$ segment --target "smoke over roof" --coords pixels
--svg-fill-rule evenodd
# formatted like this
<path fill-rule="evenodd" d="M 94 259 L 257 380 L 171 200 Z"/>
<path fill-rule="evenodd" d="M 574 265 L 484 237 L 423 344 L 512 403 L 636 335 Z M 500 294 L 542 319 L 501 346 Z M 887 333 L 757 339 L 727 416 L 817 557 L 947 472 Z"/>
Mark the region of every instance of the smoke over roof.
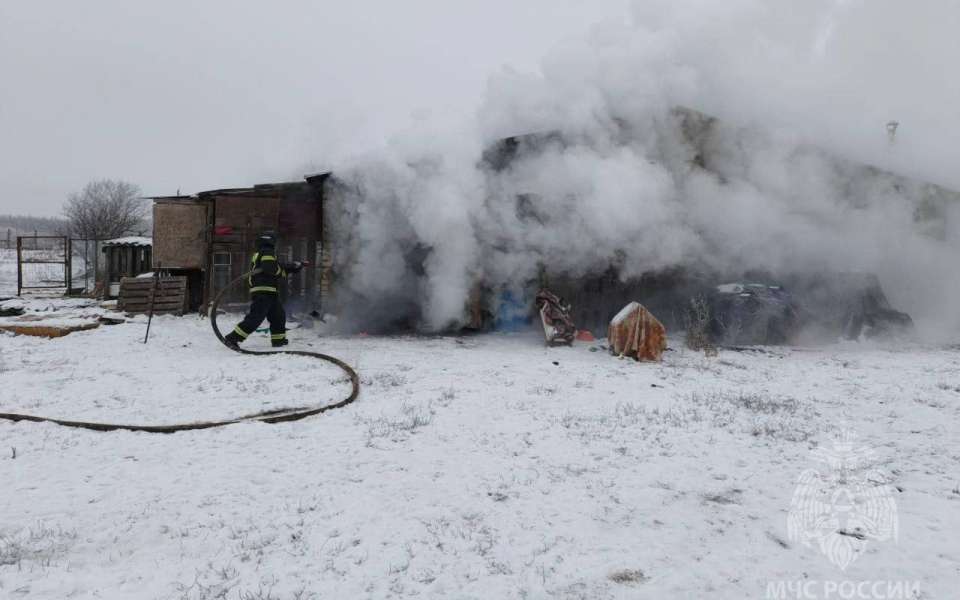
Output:
<path fill-rule="evenodd" d="M 931 323 L 958 325 L 951 301 L 960 291 L 956 203 L 948 197 L 931 198 L 929 189 L 863 166 L 864 162 L 949 184 L 956 175 L 944 156 L 951 149 L 944 135 L 957 121 L 934 123 L 931 115 L 949 116 L 946 104 L 960 99 L 953 87 L 927 102 L 916 101 L 930 74 L 905 68 L 912 62 L 943 50 L 944 39 L 921 41 L 895 55 L 888 49 L 891 32 L 920 25 L 934 14 L 888 2 L 812 2 L 799 5 L 739 0 L 732 2 L 636 2 L 632 24 L 602 23 L 583 38 L 571 40 L 546 56 L 538 73 L 501 72 L 492 78 L 476 121 L 459 131 L 418 129 L 393 140 L 388 150 L 358 158 L 336 169 L 346 232 L 342 256 L 349 257 L 347 286 L 361 294 L 396 298 L 421 308 L 424 329 L 439 329 L 462 318 L 464 304 L 477 280 L 509 289 L 535 277 L 541 265 L 576 278 L 615 265 L 624 278 L 679 264 L 703 265 L 723 272 L 759 268 L 777 271 L 863 271 L 877 273 L 895 304 Z M 520 132 L 547 132 L 505 164 L 495 165 L 481 159 L 494 140 Z M 682 104 L 720 116 L 717 125 L 692 138 L 673 108 Z M 891 143 L 886 124 L 894 116 L 903 123 Z"/>

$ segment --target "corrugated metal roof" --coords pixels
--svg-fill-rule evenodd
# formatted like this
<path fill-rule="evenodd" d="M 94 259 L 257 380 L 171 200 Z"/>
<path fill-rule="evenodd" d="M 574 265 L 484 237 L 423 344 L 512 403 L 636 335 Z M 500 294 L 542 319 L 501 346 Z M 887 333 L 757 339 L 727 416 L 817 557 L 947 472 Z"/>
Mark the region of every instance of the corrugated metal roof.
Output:
<path fill-rule="evenodd" d="M 117 238 L 105 241 L 101 244 L 105 247 L 114 246 L 141 246 L 152 247 L 152 237 L 136 236 L 125 237 Z"/>

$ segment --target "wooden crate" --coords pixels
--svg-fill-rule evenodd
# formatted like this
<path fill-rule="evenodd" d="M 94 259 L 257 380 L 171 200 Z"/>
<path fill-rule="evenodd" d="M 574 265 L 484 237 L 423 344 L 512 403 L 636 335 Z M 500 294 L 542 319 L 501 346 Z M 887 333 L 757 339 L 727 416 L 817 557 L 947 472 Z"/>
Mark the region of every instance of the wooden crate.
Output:
<path fill-rule="evenodd" d="M 187 276 L 176 276 L 174 277 L 162 277 L 156 280 L 152 278 L 121 278 L 118 301 L 118 310 L 129 313 L 149 313 L 152 297 L 154 314 L 173 314 L 182 315 L 188 310 Z"/>

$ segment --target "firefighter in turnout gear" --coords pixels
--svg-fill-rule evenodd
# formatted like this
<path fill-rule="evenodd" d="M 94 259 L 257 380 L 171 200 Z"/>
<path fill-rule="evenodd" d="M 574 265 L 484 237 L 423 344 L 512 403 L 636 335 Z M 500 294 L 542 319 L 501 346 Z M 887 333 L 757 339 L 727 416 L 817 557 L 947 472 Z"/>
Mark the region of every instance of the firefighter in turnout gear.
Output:
<path fill-rule="evenodd" d="M 296 273 L 305 265 L 301 262 L 287 263 L 280 263 L 276 256 L 276 234 L 266 231 L 257 238 L 257 252 L 252 256 L 250 268 L 254 272 L 249 278 L 251 301 L 250 309 L 244 319 L 225 338 L 227 345 L 235 349 L 252 333 L 258 328 L 265 318 L 269 321 L 272 347 L 285 346 L 288 342 L 286 335 L 286 317 L 279 291 L 280 284 L 288 273 Z"/>

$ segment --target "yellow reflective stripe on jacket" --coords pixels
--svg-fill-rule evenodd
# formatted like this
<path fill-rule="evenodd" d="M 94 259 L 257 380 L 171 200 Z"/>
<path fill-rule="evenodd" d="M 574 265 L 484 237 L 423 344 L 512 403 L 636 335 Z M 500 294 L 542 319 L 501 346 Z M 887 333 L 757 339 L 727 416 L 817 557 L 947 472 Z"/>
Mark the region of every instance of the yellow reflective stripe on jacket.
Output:
<path fill-rule="evenodd" d="M 258 292 L 266 292 L 277 293 L 277 288 L 272 286 L 257 286 L 255 287 L 251 287 L 250 290 L 251 293 Z"/>
<path fill-rule="evenodd" d="M 259 266 L 259 263 L 270 261 L 276 262 L 276 256 L 266 255 L 261 256 L 259 252 L 253 254 L 251 261 L 251 271 L 255 269 Z M 253 286 L 252 273 L 248 278 L 248 286 Z M 261 291 L 277 291 L 273 288 L 269 290 L 258 290 Z"/>
<path fill-rule="evenodd" d="M 255 252 L 251 259 L 251 271 L 255 269 L 257 265 L 257 261 L 259 257 L 259 252 Z M 248 276 L 248 286 L 253 286 L 252 274 Z"/>

